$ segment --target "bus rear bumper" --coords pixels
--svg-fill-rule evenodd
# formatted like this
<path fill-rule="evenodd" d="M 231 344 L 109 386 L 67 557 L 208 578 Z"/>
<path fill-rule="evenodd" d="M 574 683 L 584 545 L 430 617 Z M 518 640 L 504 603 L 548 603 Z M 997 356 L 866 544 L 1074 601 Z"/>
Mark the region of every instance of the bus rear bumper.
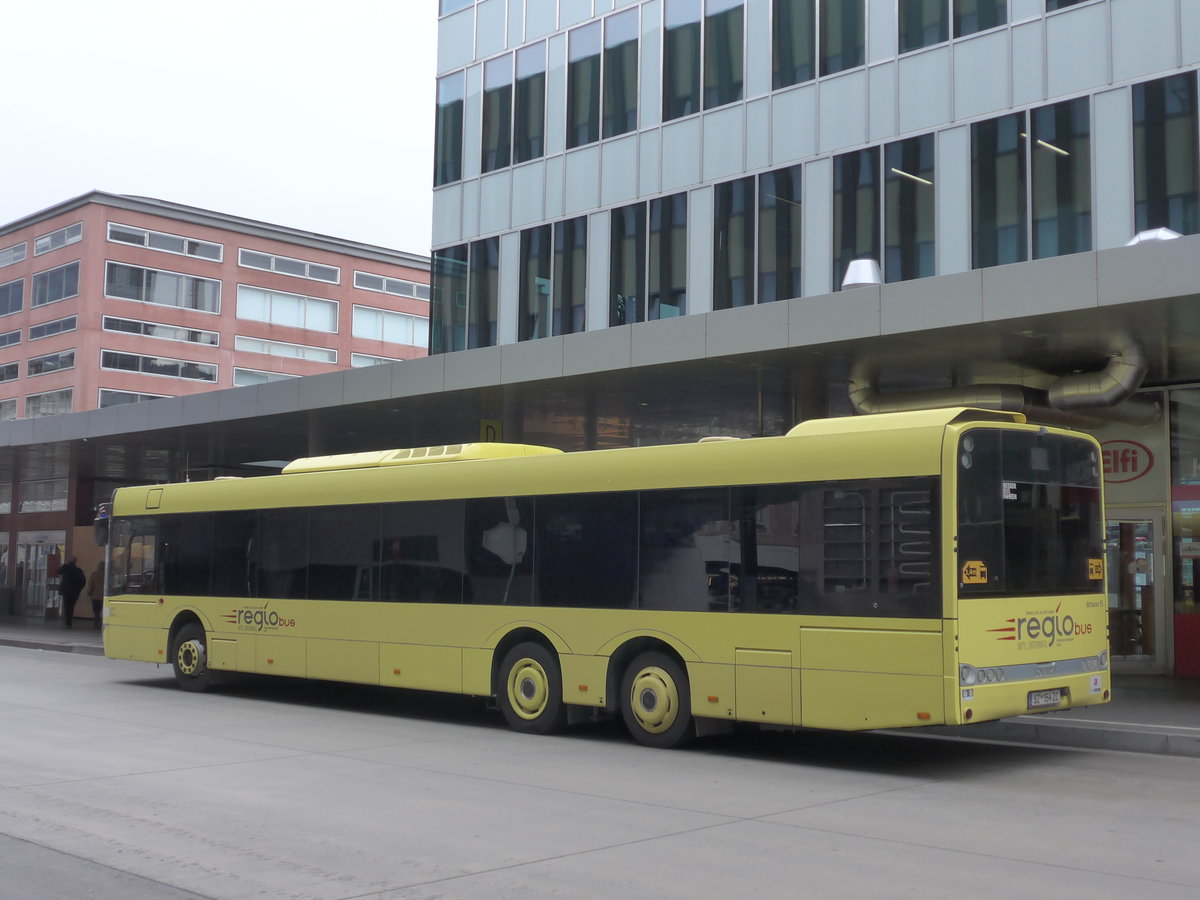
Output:
<path fill-rule="evenodd" d="M 1111 699 L 1110 671 L 1103 671 L 1012 682 L 959 687 L 958 717 L 957 724 L 990 721 L 1013 716 L 1069 709 L 1106 703 Z"/>

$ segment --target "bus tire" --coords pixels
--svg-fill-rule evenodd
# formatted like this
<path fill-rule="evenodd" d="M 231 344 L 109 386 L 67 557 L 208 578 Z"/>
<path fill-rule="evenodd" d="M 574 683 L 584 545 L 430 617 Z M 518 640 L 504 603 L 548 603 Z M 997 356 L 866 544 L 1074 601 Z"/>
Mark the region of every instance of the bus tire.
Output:
<path fill-rule="evenodd" d="M 192 622 L 185 625 L 178 631 L 171 653 L 172 666 L 177 685 L 184 690 L 192 692 L 205 692 L 211 687 L 213 678 L 207 663 L 207 643 L 204 628 L 197 623 Z"/>
<path fill-rule="evenodd" d="M 673 657 L 658 651 L 640 653 L 625 670 L 620 694 L 622 714 L 627 728 L 636 741 L 646 746 L 668 749 L 683 746 L 694 738 L 690 705 L 690 688 L 685 670 Z"/>
<path fill-rule="evenodd" d="M 498 703 L 508 725 L 515 731 L 532 734 L 547 734 L 560 729 L 566 722 L 566 706 L 563 701 L 561 670 L 555 654 L 542 645 L 534 642 L 516 644 L 505 656 L 500 666 L 497 690 Z"/>

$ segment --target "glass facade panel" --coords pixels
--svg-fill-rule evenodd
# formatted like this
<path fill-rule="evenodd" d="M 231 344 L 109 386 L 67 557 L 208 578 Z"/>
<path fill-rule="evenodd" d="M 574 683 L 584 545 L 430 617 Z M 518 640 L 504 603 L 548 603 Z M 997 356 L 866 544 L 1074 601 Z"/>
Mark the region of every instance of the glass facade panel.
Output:
<path fill-rule="evenodd" d="M 1031 159 L 1032 221 L 1033 253 L 1035 259 L 1091 250 L 1092 244 L 1090 111 L 1087 97 L 1074 100 L 1030 111 L 1031 137 L 1029 148 Z"/>
<path fill-rule="evenodd" d="M 613 210 L 611 214 L 610 269 L 610 299 L 609 326 L 634 323 L 645 319 L 646 275 L 646 204 L 640 203 Z"/>
<path fill-rule="evenodd" d="M 802 294 L 801 270 L 802 252 L 802 167 L 798 165 L 759 175 L 758 182 L 758 289 L 757 302 L 762 303 L 798 297 Z"/>
<path fill-rule="evenodd" d="M 648 260 L 647 319 L 651 320 L 674 317 L 686 314 L 687 271 L 687 195 L 682 193 L 650 201 L 648 215 Z"/>
<path fill-rule="evenodd" d="M 1200 233 L 1200 160 L 1196 73 L 1191 72 L 1133 86 L 1133 101 L 1136 232 L 1166 226 L 1181 234 Z"/>
<path fill-rule="evenodd" d="M 544 154 L 545 124 L 546 56 L 545 43 L 539 43 L 516 52 L 516 78 L 514 124 L 514 162 L 519 163 L 539 158 Z"/>
<path fill-rule="evenodd" d="M 876 147 L 834 157 L 833 246 L 834 258 L 833 285 L 839 289 L 850 261 L 861 258 L 870 258 L 880 262 L 880 149 Z"/>
<path fill-rule="evenodd" d="M 1025 113 L 1018 113 L 972 125 L 972 266 L 979 268 L 1027 260 L 1027 179 Z"/>
<path fill-rule="evenodd" d="M 24 282 L 22 278 L 5 284 L 0 284 L 0 316 L 7 315 L 19 311 L 23 308 L 23 290 Z"/>
<path fill-rule="evenodd" d="M 438 79 L 437 86 L 435 128 L 435 161 L 434 184 L 436 186 L 460 180 L 462 176 L 463 136 L 463 114 L 465 91 L 465 74 L 461 72 Z"/>
<path fill-rule="evenodd" d="M 744 15 L 742 0 L 705 0 L 704 53 L 704 108 L 709 109 L 741 100 L 743 91 Z"/>
<path fill-rule="evenodd" d="M 598 141 L 600 132 L 601 64 L 601 22 L 596 22 L 570 32 L 568 39 L 567 130 L 567 149 Z"/>
<path fill-rule="evenodd" d="M 865 5 L 863 0 L 820 0 L 820 74 L 824 76 L 862 65 L 865 57 Z"/>
<path fill-rule="evenodd" d="M 465 244 L 436 251 L 432 257 L 431 278 L 430 333 L 430 354 L 466 349 L 466 328 L 468 264 L 468 248 Z"/>
<path fill-rule="evenodd" d="M 749 305 L 754 302 L 755 178 L 748 177 L 714 186 L 713 273 L 713 309 L 725 309 Z"/>
<path fill-rule="evenodd" d="M 495 237 L 471 243 L 468 313 L 467 349 L 495 345 L 497 341 L 497 326 L 499 291 L 499 238 Z"/>
<path fill-rule="evenodd" d="M 663 120 L 670 120 L 700 111 L 701 0 L 665 0 L 665 30 L 663 48 Z"/>
<path fill-rule="evenodd" d="M 810 80 L 815 76 L 816 20 L 816 5 L 814 0 L 773 0 L 773 87 L 777 89 Z"/>
<path fill-rule="evenodd" d="M 585 329 L 587 269 L 587 216 L 583 216 L 554 224 L 553 286 L 553 334 L 577 333 Z"/>
<path fill-rule="evenodd" d="M 522 341 L 546 337 L 551 335 L 552 273 L 552 226 L 546 225 L 521 231 L 520 274 L 518 305 L 518 340 Z"/>
<path fill-rule="evenodd" d="M 636 8 L 607 18 L 604 23 L 603 92 L 603 137 L 607 138 L 629 132 L 637 128 L 638 60 L 638 37 L 639 17 Z"/>
<path fill-rule="evenodd" d="M 891 282 L 930 276 L 936 273 L 935 240 L 934 136 L 930 134 L 890 144 L 885 147 L 885 248 L 884 271 L 886 281 Z"/>
<path fill-rule="evenodd" d="M 487 172 L 508 166 L 511 162 L 513 58 L 511 54 L 488 61 L 484 67 L 484 81 L 481 160 L 482 172 Z"/>
<path fill-rule="evenodd" d="M 73 262 L 66 265 L 38 273 L 33 276 L 33 294 L 31 306 L 35 307 L 77 296 L 79 289 L 79 262 Z"/>
<path fill-rule="evenodd" d="M 899 52 L 903 53 L 949 40 L 949 10 L 946 0 L 898 0 L 898 30 Z"/>
<path fill-rule="evenodd" d="M 1008 0 L 953 0 L 954 36 L 960 37 L 1002 25 L 1006 23 L 1008 18 L 1007 13 Z"/>

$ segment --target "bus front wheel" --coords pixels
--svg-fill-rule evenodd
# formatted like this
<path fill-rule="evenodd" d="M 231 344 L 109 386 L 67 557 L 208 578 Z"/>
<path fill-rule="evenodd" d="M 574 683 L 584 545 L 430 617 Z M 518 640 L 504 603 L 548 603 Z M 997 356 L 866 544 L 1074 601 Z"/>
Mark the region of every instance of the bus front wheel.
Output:
<path fill-rule="evenodd" d="M 180 629 L 175 640 L 171 656 L 174 675 L 178 686 L 187 691 L 198 692 L 207 691 L 211 685 L 212 678 L 207 661 L 207 643 L 204 629 L 198 623 L 188 623 Z"/>
<path fill-rule="evenodd" d="M 624 721 L 635 740 L 644 745 L 659 748 L 674 748 L 688 743 L 693 736 L 689 686 L 686 673 L 681 665 L 672 657 L 656 650 L 638 655 L 626 670 L 622 679 L 621 704 Z"/>
<path fill-rule="evenodd" d="M 566 707 L 563 700 L 560 666 L 554 654 L 541 644 L 528 642 L 516 645 L 505 656 L 501 665 L 497 696 L 502 713 L 507 723 L 512 729 L 523 733 L 546 734 L 562 728 L 566 721 Z"/>

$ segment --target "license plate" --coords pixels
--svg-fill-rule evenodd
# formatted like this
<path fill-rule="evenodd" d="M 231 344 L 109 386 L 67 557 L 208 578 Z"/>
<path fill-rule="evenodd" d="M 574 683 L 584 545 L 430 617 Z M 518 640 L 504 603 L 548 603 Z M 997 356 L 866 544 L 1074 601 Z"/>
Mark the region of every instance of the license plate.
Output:
<path fill-rule="evenodd" d="M 1047 689 L 1049 690 L 1031 691 L 1028 695 L 1028 708 L 1033 709 L 1056 706 L 1060 705 L 1062 698 L 1062 693 L 1061 689 Z"/>

